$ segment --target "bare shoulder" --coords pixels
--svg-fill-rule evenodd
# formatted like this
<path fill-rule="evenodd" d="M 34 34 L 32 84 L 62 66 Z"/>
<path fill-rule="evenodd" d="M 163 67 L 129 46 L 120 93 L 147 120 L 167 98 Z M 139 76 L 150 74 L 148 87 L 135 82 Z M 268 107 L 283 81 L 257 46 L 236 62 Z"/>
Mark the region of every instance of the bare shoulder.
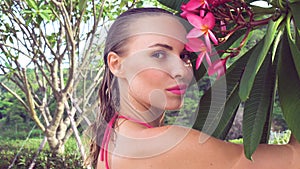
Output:
<path fill-rule="evenodd" d="M 114 163 L 116 168 L 123 166 L 130 166 L 135 168 L 139 168 L 138 166 L 145 168 L 197 168 L 201 167 L 206 168 L 229 168 L 234 165 L 235 155 L 237 159 L 241 152 L 240 146 L 236 146 L 208 136 L 208 135 L 192 129 L 179 126 L 165 126 L 149 129 L 145 129 L 139 133 L 139 139 L 117 137 L 119 141 L 114 152 Z M 228 144 L 228 146 L 224 145 Z"/>
<path fill-rule="evenodd" d="M 155 128 L 142 130 L 129 137 L 120 134 L 115 141 L 115 145 L 110 162 L 113 169 L 123 168 L 136 168 L 151 169 L 149 168 L 162 169 L 168 168 L 177 169 L 185 168 L 192 169 L 204 168 L 215 169 L 241 169 L 259 169 L 266 168 L 279 169 L 283 168 L 298 169 L 299 163 L 299 143 L 297 142 L 287 145 L 277 146 L 279 145 L 259 145 L 256 151 L 253 155 L 253 162 L 245 158 L 243 150 L 243 146 L 226 142 L 216 139 L 196 130 L 178 126 L 166 126 Z"/>

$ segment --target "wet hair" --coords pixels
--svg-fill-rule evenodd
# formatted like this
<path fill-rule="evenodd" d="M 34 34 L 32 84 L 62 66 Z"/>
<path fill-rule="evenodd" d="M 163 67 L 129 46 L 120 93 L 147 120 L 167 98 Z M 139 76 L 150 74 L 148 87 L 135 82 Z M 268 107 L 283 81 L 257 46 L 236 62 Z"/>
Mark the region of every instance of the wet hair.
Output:
<path fill-rule="evenodd" d="M 99 92 L 100 102 L 100 111 L 97 115 L 97 119 L 91 127 L 92 132 L 92 136 L 90 148 L 90 152 L 86 161 L 86 164 L 90 164 L 96 168 L 98 158 L 105 129 L 107 125 L 119 108 L 119 95 L 117 79 L 112 73 L 109 69 L 107 63 L 107 57 L 110 52 L 114 52 L 121 56 L 126 52 L 126 42 L 130 36 L 130 24 L 134 23 L 138 18 L 145 16 L 157 16 L 162 14 L 173 15 L 173 14 L 165 10 L 158 8 L 133 8 L 123 13 L 119 16 L 117 18 L 111 26 L 108 32 L 105 44 L 104 55 L 104 59 L 105 67 L 103 79 L 100 88 Z"/>

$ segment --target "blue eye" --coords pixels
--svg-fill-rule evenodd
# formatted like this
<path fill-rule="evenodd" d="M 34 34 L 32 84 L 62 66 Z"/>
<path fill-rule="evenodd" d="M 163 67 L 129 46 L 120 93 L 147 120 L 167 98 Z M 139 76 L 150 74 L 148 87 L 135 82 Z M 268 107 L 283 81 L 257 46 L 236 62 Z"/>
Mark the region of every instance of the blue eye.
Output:
<path fill-rule="evenodd" d="M 151 57 L 154 57 L 158 59 L 162 59 L 162 58 L 166 57 L 166 53 L 167 52 L 163 51 L 159 50 L 161 51 L 156 51 L 152 53 Z"/>

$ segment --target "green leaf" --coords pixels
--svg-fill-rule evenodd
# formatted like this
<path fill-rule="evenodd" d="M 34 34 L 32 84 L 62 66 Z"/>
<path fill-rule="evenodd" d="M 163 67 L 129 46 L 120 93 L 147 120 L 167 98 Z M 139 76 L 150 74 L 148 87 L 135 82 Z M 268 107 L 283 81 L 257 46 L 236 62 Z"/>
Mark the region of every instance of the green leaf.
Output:
<path fill-rule="evenodd" d="M 243 118 L 243 130 L 244 146 L 245 154 L 248 159 L 251 159 L 252 154 L 253 154 L 260 142 L 264 129 L 265 123 L 270 123 L 268 118 L 272 112 L 274 98 L 275 76 L 275 72 L 272 66 L 272 54 L 273 53 L 269 52 L 254 80 L 253 89 L 250 94 L 248 99 L 245 103 Z"/>
<path fill-rule="evenodd" d="M 34 9 L 37 10 L 38 10 L 38 7 L 35 1 L 36 0 L 26 0 L 27 3 L 29 7 Z"/>
<path fill-rule="evenodd" d="M 288 22 L 286 26 L 287 33 L 289 44 L 291 51 L 292 56 L 294 61 L 295 66 L 298 73 L 299 78 L 300 76 L 300 52 L 298 48 L 295 43 L 295 42 L 292 38 L 291 32 L 290 25 Z M 297 31 L 296 32 L 297 34 Z"/>
<path fill-rule="evenodd" d="M 270 14 L 274 14 L 275 9 L 273 8 L 265 8 L 257 6 L 250 5 L 251 8 L 253 13 L 255 13 L 255 15 L 260 15 L 263 14 L 261 15 Z"/>
<path fill-rule="evenodd" d="M 189 0 L 159 0 L 157 1 L 164 5 L 176 11 L 181 11 L 181 10 L 180 8 L 183 3 L 187 3 Z"/>
<path fill-rule="evenodd" d="M 21 13 L 28 14 L 32 14 L 34 12 L 30 10 L 22 10 Z"/>
<path fill-rule="evenodd" d="M 39 15 L 44 19 L 42 20 L 49 21 L 50 21 L 50 17 L 49 13 L 46 13 L 42 11 L 40 11 Z"/>
<path fill-rule="evenodd" d="M 291 51 L 291 52 L 295 66 L 298 73 L 299 78 L 300 76 L 300 52 L 295 43 L 292 43 L 294 42 L 290 39 L 290 35 L 289 37 L 289 44 Z"/>
<path fill-rule="evenodd" d="M 237 107 L 240 103 L 240 100 L 237 94 L 240 77 L 244 70 L 244 68 L 247 63 L 249 58 L 252 54 L 254 50 L 254 47 L 248 51 L 230 66 L 226 72 L 226 75 L 221 77 L 209 90 L 205 92 L 200 101 L 199 106 L 198 115 L 195 123 L 193 128 L 209 134 L 212 134 L 217 137 L 220 138 L 224 137 L 226 131 L 231 124 L 230 122 L 235 115 Z M 216 96 L 220 95 L 227 98 L 219 100 L 218 97 L 213 97 L 214 94 Z M 261 40 L 258 44 L 262 44 Z"/>
<path fill-rule="evenodd" d="M 300 29 L 298 29 L 294 28 L 296 29 L 295 32 L 295 40 L 296 46 L 298 49 L 299 51 L 300 49 Z"/>
<path fill-rule="evenodd" d="M 7 62 L 5 62 L 5 64 L 6 68 L 11 69 L 12 69 L 12 66 Z"/>
<path fill-rule="evenodd" d="M 86 9 L 87 1 L 87 0 L 83 0 L 79 1 L 79 10 L 82 11 L 85 7 Z M 120 6 L 122 4 L 122 0 L 121 2 Z"/>
<path fill-rule="evenodd" d="M 269 138 L 270 134 L 271 126 L 273 119 L 273 112 L 275 101 L 276 96 L 277 92 L 276 91 L 277 87 L 277 83 L 276 74 L 278 66 L 279 55 L 277 51 L 279 50 L 278 48 L 280 41 L 281 43 L 281 38 L 284 31 L 284 29 L 280 29 L 280 30 L 274 42 L 272 52 L 273 72 L 272 76 L 275 84 L 274 85 L 274 90 L 272 98 L 270 105 L 270 109 L 269 112 L 271 112 L 267 114 L 266 121 L 263 129 L 263 133 L 261 138 L 260 143 L 265 143 L 265 144 L 269 143 Z M 281 27 L 284 28 L 284 26 Z"/>
<path fill-rule="evenodd" d="M 300 29 L 300 9 L 299 11 L 300 7 L 300 2 L 296 2 L 294 3 L 290 3 L 289 6 L 291 10 L 293 17 L 295 21 L 295 24 L 298 29 Z"/>
<path fill-rule="evenodd" d="M 12 42 L 13 44 L 13 40 L 12 36 L 8 36 L 10 37 L 8 38 L 11 44 Z"/>
<path fill-rule="evenodd" d="M 300 0 L 289 0 L 289 4 L 290 3 L 300 2 Z"/>
<path fill-rule="evenodd" d="M 284 27 L 285 28 L 283 24 L 282 26 L 280 26 L 278 33 L 276 36 L 275 40 L 274 41 L 272 53 L 272 62 L 275 58 L 275 55 L 277 60 L 278 60 L 278 55 L 276 51 L 278 50 L 278 47 L 281 40 L 282 35 L 284 31 Z"/>
<path fill-rule="evenodd" d="M 27 27 L 31 22 L 33 20 L 31 16 L 30 18 L 26 20 L 25 24 L 26 24 Z"/>
<path fill-rule="evenodd" d="M 239 91 L 239 95 L 242 101 L 243 101 L 247 100 L 252 88 L 254 81 L 255 77 L 261 66 L 268 52 L 270 47 L 274 40 L 277 29 L 283 18 L 284 17 L 280 17 L 276 22 L 271 21 L 269 22 L 266 36 L 264 38 L 264 44 L 256 49 L 252 56 L 250 58 L 248 62 L 244 73 L 241 79 L 240 89 Z"/>
<path fill-rule="evenodd" d="M 221 114 L 222 115 L 217 127 L 213 133 L 213 136 L 220 139 L 224 140 L 231 127 L 236 114 L 239 107 L 241 101 L 238 94 L 238 84 L 236 84 L 234 90 L 230 92 L 230 93 L 229 97 L 228 95 L 226 101 L 221 110 L 224 112 L 220 112 Z M 205 132 L 205 127 L 204 130 Z"/>
<path fill-rule="evenodd" d="M 300 120 L 300 79 L 297 72 L 290 47 L 287 32 L 286 34 L 286 30 L 283 36 L 280 52 L 280 55 L 278 69 L 278 91 L 280 103 L 285 119 L 289 127 L 296 138 L 300 142 L 300 126 L 299 128 Z"/>
<path fill-rule="evenodd" d="M 193 70 L 194 78 L 195 78 L 197 82 L 202 78 L 203 78 L 207 71 L 207 70 L 204 65 L 205 64 L 201 64 L 198 70 L 195 69 L 195 66 L 194 67 L 193 65 Z M 195 65 L 195 62 L 194 60 L 193 64 Z"/>

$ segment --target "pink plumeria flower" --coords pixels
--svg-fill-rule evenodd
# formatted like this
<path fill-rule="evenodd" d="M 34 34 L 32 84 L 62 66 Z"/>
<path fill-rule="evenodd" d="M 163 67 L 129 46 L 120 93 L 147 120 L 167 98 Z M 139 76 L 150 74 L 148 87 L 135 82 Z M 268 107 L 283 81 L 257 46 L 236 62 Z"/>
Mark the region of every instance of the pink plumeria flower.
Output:
<path fill-rule="evenodd" d="M 188 8 L 186 4 L 182 4 L 181 6 L 181 10 L 183 11 L 180 15 L 181 17 L 186 18 L 186 15 L 189 13 L 198 14 L 199 12 L 199 10 L 198 9 L 194 9 L 190 10 L 190 8 Z"/>
<path fill-rule="evenodd" d="M 205 13 L 206 10 L 210 9 L 207 0 L 190 0 L 187 4 L 183 4 L 185 5 L 185 9 L 189 11 L 196 10 L 194 9 L 201 8 L 199 12 L 200 16 L 202 16 L 203 17 Z"/>
<path fill-rule="evenodd" d="M 226 62 L 228 58 L 228 57 L 224 59 L 221 59 L 214 61 L 212 65 L 210 67 L 209 65 L 208 71 L 208 75 L 210 76 L 216 73 L 217 73 L 217 79 L 218 79 L 225 74 L 226 70 Z"/>
<path fill-rule="evenodd" d="M 215 24 L 215 19 L 214 15 L 210 12 L 208 12 L 203 18 L 194 14 L 191 14 L 189 13 L 186 15 L 187 19 L 195 28 L 194 28 L 187 34 L 187 38 L 197 38 L 202 36 L 203 34 L 209 52 L 211 52 L 211 45 L 210 38 L 214 43 L 216 45 L 218 44 L 218 40 L 217 39 L 211 30 L 214 28 Z"/>
<path fill-rule="evenodd" d="M 205 57 L 208 64 L 210 66 L 212 65 L 209 54 L 209 52 L 205 44 L 201 39 L 197 38 L 192 38 L 194 39 L 188 39 L 188 41 L 185 45 L 186 50 L 192 52 L 201 52 L 198 55 L 195 66 L 196 70 L 198 70 L 202 62 L 204 57 Z"/>
<path fill-rule="evenodd" d="M 200 7 L 205 9 L 209 9 L 209 6 L 206 0 L 190 0 L 186 5 L 186 9 L 188 10 L 192 10 L 196 9 Z"/>

